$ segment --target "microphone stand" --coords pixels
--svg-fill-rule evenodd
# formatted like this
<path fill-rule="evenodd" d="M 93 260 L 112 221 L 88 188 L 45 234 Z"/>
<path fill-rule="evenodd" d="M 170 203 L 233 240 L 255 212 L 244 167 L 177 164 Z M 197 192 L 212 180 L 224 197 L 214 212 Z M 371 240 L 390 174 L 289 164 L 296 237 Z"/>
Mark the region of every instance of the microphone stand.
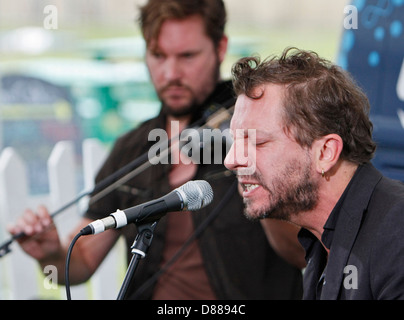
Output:
<path fill-rule="evenodd" d="M 131 248 L 132 257 L 124 278 L 123 282 L 118 295 L 117 300 L 123 300 L 125 297 L 137 267 L 140 260 L 145 257 L 153 239 L 154 231 L 158 221 L 139 225 L 136 224 L 139 232 L 135 239 Z"/>

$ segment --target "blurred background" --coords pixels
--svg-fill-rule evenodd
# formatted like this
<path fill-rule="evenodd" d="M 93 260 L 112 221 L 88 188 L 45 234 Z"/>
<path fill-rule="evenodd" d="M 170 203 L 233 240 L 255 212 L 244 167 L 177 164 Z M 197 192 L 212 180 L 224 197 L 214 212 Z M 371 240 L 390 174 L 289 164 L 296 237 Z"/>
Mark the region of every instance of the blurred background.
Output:
<path fill-rule="evenodd" d="M 10 239 L 4 224 L 15 220 L 26 207 L 35 208 L 38 203 L 50 204 L 52 209 L 59 208 L 67 201 L 72 200 L 83 187 L 88 185 L 111 145 L 118 136 L 157 114 L 160 108 L 143 61 L 145 48 L 137 23 L 138 9 L 146 0 L 0 0 L 0 242 Z M 370 114 L 374 127 L 373 134 L 378 146 L 373 164 L 387 176 L 404 181 L 404 0 L 231 0 L 225 0 L 228 13 L 227 33 L 230 39 L 228 56 L 222 66 L 222 77 L 229 78 L 232 64 L 241 57 L 254 54 L 264 57 L 282 52 L 285 47 L 291 46 L 314 51 L 349 71 L 368 95 L 371 106 Z M 35 271 L 36 264 L 15 246 L 12 254 L 0 260 L 0 299 L 24 299 L 34 297 L 63 299 L 63 294 L 47 289 L 48 279 L 42 270 Z M 91 284 L 86 284 L 73 297 L 84 299 L 115 299 L 124 274 L 124 246 L 122 245 L 92 279 Z M 63 215 L 56 222 L 61 231 L 69 232 L 75 224 L 71 217 L 77 217 L 72 213 Z M 88 141 L 96 144 L 87 144 L 87 149 L 82 147 Z"/>
<path fill-rule="evenodd" d="M 0 150 L 8 146 L 15 148 L 28 165 L 30 191 L 35 194 L 48 192 L 46 161 L 57 140 L 74 140 L 79 158 L 81 151 L 81 140 L 93 137 L 108 145 L 119 135 L 154 115 L 160 110 L 143 61 L 144 46 L 137 23 L 138 8 L 145 0 L 55 0 L 51 1 L 34 0 L 0 0 L 0 75 L 2 87 L 0 94 Z M 266 57 L 271 54 L 279 54 L 287 45 L 316 51 L 324 57 L 335 60 L 343 27 L 345 0 L 326 1 L 322 0 L 307 0 L 303 1 L 289 0 L 226 0 L 228 15 L 227 33 L 230 38 L 230 49 L 222 70 L 223 76 L 228 78 L 232 63 L 242 56 L 256 54 Z"/>

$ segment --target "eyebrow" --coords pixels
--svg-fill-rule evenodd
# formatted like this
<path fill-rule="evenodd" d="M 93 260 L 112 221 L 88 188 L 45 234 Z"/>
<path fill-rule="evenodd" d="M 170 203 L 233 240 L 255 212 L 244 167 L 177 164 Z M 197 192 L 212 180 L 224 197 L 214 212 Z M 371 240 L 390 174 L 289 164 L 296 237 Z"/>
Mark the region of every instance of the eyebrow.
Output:
<path fill-rule="evenodd" d="M 184 49 L 181 51 L 176 53 L 177 56 L 194 55 L 200 54 L 203 50 L 204 49 L 197 47 L 199 48 L 188 48 Z M 158 45 L 152 45 L 154 46 L 149 46 L 145 49 L 148 51 L 153 54 L 157 53 L 160 54 L 166 54 L 165 50 L 163 49 Z"/>
<path fill-rule="evenodd" d="M 269 132 L 253 128 L 248 128 L 250 129 L 235 129 L 235 135 L 238 137 L 248 138 L 252 130 L 254 130 L 255 134 L 255 136 L 260 138 L 261 139 L 269 139 L 267 140 L 273 139 L 273 134 Z M 234 131 L 232 130 L 230 130 L 230 134 L 233 139 L 234 139 Z"/>

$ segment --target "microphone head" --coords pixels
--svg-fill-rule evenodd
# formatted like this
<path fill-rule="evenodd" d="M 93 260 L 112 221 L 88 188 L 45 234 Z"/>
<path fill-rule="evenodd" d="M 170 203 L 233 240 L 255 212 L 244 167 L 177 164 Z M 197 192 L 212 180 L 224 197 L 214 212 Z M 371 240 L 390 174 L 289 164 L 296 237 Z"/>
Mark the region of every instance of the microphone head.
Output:
<path fill-rule="evenodd" d="M 213 199 L 213 191 L 210 185 L 207 181 L 201 180 L 193 180 L 195 181 L 190 181 L 181 186 L 177 189 L 183 197 L 184 206 L 184 210 L 196 211 L 202 208 L 211 203 Z"/>

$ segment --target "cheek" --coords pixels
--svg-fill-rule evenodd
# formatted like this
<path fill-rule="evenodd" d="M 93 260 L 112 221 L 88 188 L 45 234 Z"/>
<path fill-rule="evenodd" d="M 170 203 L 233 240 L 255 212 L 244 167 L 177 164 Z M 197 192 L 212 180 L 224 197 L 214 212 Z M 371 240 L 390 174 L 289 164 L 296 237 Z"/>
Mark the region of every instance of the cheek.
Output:
<path fill-rule="evenodd" d="M 146 58 L 146 63 L 150 79 L 155 86 L 159 84 L 158 83 L 159 76 L 157 63 L 152 61 L 148 61 Z"/>
<path fill-rule="evenodd" d="M 213 79 L 217 73 L 219 66 L 217 61 L 217 57 L 208 55 L 196 60 L 192 65 L 186 68 L 188 74 L 190 78 L 193 78 L 195 82 L 204 83 L 215 81 L 218 79 Z"/>
<path fill-rule="evenodd" d="M 162 61 L 146 54 L 145 61 L 148 71 L 150 79 L 156 88 L 162 87 L 164 86 L 165 72 L 165 65 L 164 61 Z"/>
<path fill-rule="evenodd" d="M 263 149 L 258 147 L 255 151 L 256 164 L 258 168 L 264 169 L 268 168 L 268 171 L 272 171 L 278 167 L 283 161 L 282 162 L 283 157 L 279 154 L 279 151 L 275 150 L 272 148 L 267 147 Z"/>
<path fill-rule="evenodd" d="M 271 181 L 282 173 L 284 169 L 285 164 L 289 158 L 282 153 L 279 152 L 279 150 L 275 150 L 272 148 L 267 148 L 264 150 L 258 148 L 256 151 L 255 161 L 256 171 L 261 177 L 266 185 L 270 185 Z"/>

